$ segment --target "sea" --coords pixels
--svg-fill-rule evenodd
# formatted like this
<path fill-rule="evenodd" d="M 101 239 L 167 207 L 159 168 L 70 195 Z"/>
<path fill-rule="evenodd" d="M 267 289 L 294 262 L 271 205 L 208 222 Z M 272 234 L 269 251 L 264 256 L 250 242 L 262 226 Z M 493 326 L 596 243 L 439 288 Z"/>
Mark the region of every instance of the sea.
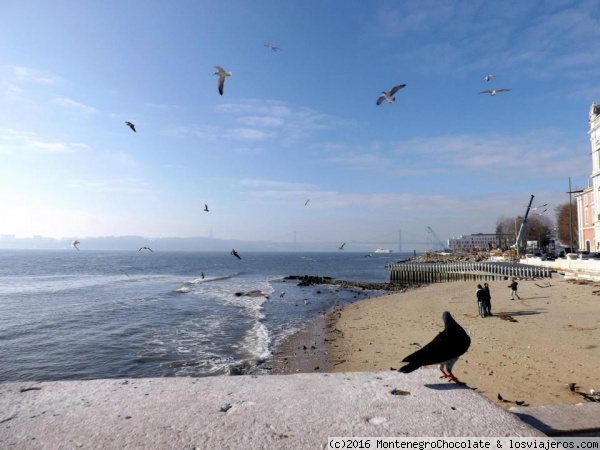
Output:
<path fill-rule="evenodd" d="M 270 359 L 275 348 L 293 333 L 300 330 L 312 319 L 335 307 L 382 294 L 380 292 L 326 285 L 299 287 L 297 281 L 283 279 L 289 275 L 315 275 L 350 281 L 389 282 L 387 264 L 411 257 L 412 253 L 371 254 L 342 251 L 331 253 L 240 253 L 241 261 L 226 252 L 81 251 L 70 250 L 0 250 L 0 381 L 36 381 L 188 376 L 199 377 L 229 374 L 234 367 L 259 365 Z"/>

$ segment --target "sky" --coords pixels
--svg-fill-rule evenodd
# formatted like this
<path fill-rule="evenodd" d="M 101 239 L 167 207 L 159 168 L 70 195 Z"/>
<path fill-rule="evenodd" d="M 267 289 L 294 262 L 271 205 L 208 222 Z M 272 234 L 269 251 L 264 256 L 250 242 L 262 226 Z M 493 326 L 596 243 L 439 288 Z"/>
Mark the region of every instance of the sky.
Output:
<path fill-rule="evenodd" d="M 228 0 L 129 1 L 3 0 L 0 9 L 0 235 L 66 237 L 141 235 L 148 238 L 205 236 L 221 239 L 330 242 L 334 251 L 342 241 L 349 251 L 381 246 L 397 249 L 400 235 L 405 249 L 432 247 L 431 227 L 442 240 L 472 233 L 494 233 L 497 220 L 524 214 L 532 194 L 534 206 L 548 204 L 547 216 L 554 221 L 554 207 L 569 202 L 569 176 L 573 189 L 587 186 L 591 168 L 588 113 L 593 101 L 600 102 L 600 1 L 432 1 L 426 0 L 350 2 L 322 0 L 248 2 Z M 375 105 L 381 92 L 404 83 L 393 104 Z M 220 97 L 214 72 L 217 64 L 232 73 Z M 502 88 L 512 89 L 492 96 L 479 91 Z M 136 134 L 124 124 L 134 122 Z M 265 44 L 282 48 L 272 52 Z"/>

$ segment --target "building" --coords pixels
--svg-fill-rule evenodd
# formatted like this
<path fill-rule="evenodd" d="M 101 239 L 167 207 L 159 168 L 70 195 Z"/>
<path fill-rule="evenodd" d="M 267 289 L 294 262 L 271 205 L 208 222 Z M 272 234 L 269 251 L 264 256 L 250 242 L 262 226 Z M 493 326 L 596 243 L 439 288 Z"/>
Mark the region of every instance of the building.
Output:
<path fill-rule="evenodd" d="M 600 106 L 595 101 L 590 108 L 589 115 L 590 129 L 589 133 L 590 137 L 592 152 L 592 173 L 590 179 L 589 186 L 575 195 L 577 207 L 578 221 L 579 251 L 600 252 L 600 215 L 595 206 L 600 204 Z"/>
<path fill-rule="evenodd" d="M 498 236 L 495 234 L 489 234 L 479 233 L 448 239 L 448 247 L 453 251 L 462 250 L 470 250 L 474 249 L 485 250 L 498 247 Z"/>

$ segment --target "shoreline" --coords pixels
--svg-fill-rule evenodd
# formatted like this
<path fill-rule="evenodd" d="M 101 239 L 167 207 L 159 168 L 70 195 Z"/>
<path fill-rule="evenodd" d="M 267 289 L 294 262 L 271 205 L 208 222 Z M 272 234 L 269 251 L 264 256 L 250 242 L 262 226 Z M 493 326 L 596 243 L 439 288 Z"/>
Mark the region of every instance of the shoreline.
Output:
<path fill-rule="evenodd" d="M 519 280 L 519 300 L 511 301 L 507 281 L 489 281 L 492 294 L 492 307 L 495 317 L 480 318 L 477 314 L 475 295 L 477 282 L 457 282 L 433 284 L 358 301 L 340 308 L 336 308 L 315 320 L 299 333 L 291 336 L 275 350 L 269 365 L 273 366 L 273 375 L 316 371 L 323 372 L 358 372 L 396 369 L 403 365 L 400 361 L 419 347 L 413 344 L 426 345 L 443 327 L 441 313 L 448 309 L 471 337 L 471 348 L 454 366 L 454 374 L 471 388 L 503 408 L 515 407 L 518 400 L 525 406 L 572 405 L 587 401 L 581 393 L 589 393 L 590 389 L 600 390 L 596 369 L 600 356 L 600 298 L 592 292 L 600 290 L 599 283 L 569 280 L 557 275 L 552 280 Z M 568 383 L 577 383 L 576 393 L 569 390 Z M 501 319 L 501 315 L 512 317 L 513 321 Z"/>

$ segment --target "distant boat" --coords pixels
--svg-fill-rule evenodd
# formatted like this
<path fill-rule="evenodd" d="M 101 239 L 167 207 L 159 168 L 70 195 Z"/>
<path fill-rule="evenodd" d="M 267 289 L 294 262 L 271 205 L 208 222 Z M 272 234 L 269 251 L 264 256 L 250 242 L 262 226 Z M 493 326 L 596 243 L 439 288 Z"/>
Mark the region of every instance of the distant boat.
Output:
<path fill-rule="evenodd" d="M 379 247 L 373 252 L 376 253 L 392 253 L 392 249 L 382 248 Z"/>

